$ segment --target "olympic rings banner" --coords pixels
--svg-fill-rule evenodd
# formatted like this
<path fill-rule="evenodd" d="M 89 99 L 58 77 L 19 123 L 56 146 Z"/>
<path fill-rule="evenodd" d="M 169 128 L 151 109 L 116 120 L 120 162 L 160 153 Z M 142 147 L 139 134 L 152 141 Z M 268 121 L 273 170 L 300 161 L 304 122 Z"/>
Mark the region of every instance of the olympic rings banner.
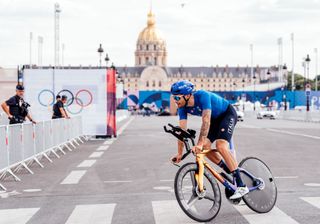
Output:
<path fill-rule="evenodd" d="M 84 134 L 89 135 L 107 135 L 107 124 L 106 120 L 107 114 L 107 87 L 106 69 L 25 69 L 23 72 L 23 76 L 25 88 L 25 100 L 31 104 L 31 112 L 36 120 L 44 120 L 51 119 L 52 115 L 52 107 L 55 102 L 55 97 L 58 95 L 66 95 L 68 98 L 65 108 L 69 115 L 72 116 L 81 115 L 82 117 Z"/>

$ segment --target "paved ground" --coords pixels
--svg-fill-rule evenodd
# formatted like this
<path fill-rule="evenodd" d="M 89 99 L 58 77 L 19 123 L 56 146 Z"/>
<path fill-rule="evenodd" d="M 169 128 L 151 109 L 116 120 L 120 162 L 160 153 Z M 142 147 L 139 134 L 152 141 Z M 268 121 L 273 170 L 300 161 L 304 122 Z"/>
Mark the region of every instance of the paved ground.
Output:
<path fill-rule="evenodd" d="M 86 142 L 77 149 L 58 159 L 53 159 L 55 163 L 50 163 L 43 160 L 45 168 L 38 168 L 35 163 L 32 167 L 35 174 L 31 175 L 24 171 L 19 172 L 22 182 L 15 182 L 9 179 L 1 183 L 7 187 L 9 191 L 0 193 L 0 223 L 35 223 L 39 224 L 64 223 L 105 223 L 120 224 L 128 223 L 165 224 L 194 223 L 184 215 L 176 203 L 173 191 L 173 180 L 177 167 L 170 164 L 169 158 L 176 153 L 176 140 L 171 136 L 163 132 L 162 126 L 169 122 L 176 123 L 176 117 L 137 117 L 132 120 L 124 120 L 120 126 L 127 126 L 118 139 L 105 141 L 99 140 Z M 271 213 L 259 215 L 252 212 L 243 205 L 234 207 L 224 198 L 220 212 L 213 223 L 229 223 L 236 224 L 245 223 L 314 224 L 320 224 L 320 169 L 319 165 L 320 151 L 320 125 L 290 121 L 276 120 L 257 120 L 253 118 L 248 118 L 243 122 L 239 123 L 236 131 L 235 138 L 239 160 L 247 156 L 255 156 L 260 158 L 268 164 L 276 177 L 279 195 L 276 207 Z M 200 120 L 195 118 L 190 121 L 190 127 L 198 128 Z M 192 155 L 188 160 L 193 160 Z"/>

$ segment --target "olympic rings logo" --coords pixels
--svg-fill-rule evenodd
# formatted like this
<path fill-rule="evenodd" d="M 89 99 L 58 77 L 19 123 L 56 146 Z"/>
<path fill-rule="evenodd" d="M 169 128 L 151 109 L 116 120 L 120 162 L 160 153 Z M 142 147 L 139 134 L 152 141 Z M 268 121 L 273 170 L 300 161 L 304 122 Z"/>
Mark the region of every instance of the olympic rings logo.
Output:
<path fill-rule="evenodd" d="M 66 110 L 71 114 L 80 114 L 83 110 L 85 108 L 91 105 L 93 101 L 93 97 L 92 93 L 88 90 L 86 89 L 82 89 L 78 90 L 74 95 L 72 91 L 71 91 L 67 89 L 63 89 L 56 94 L 59 96 L 66 95 L 68 99 L 65 106 Z M 38 101 L 42 106 L 47 107 L 53 106 L 55 101 L 56 96 L 52 90 L 46 89 L 44 89 L 38 93 Z"/>

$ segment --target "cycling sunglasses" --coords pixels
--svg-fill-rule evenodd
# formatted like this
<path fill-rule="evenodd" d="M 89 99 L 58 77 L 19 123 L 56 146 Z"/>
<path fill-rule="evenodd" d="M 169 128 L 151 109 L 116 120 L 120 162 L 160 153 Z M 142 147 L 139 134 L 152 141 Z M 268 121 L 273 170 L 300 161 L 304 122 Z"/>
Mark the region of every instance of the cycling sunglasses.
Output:
<path fill-rule="evenodd" d="M 173 96 L 173 99 L 176 101 L 181 101 L 179 100 L 183 97 L 179 96 Z"/>

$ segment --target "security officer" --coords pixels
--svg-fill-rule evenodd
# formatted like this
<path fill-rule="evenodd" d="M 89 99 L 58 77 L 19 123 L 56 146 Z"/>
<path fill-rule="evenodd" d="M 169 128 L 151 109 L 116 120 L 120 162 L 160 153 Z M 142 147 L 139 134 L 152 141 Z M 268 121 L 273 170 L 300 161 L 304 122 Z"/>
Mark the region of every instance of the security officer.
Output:
<path fill-rule="evenodd" d="M 15 124 L 22 123 L 26 120 L 26 116 L 33 124 L 37 123 L 32 119 L 30 114 L 27 108 L 31 105 L 24 101 L 23 97 L 24 95 L 24 87 L 21 85 L 17 85 L 16 88 L 16 95 L 12 97 L 6 101 L 1 104 L 1 106 L 5 113 L 7 114 L 10 121 L 9 124 Z"/>
<path fill-rule="evenodd" d="M 59 94 L 56 98 L 56 102 L 53 106 L 53 114 L 52 119 L 67 118 L 67 119 L 70 118 L 68 114 L 64 108 L 64 104 L 66 104 L 67 100 L 67 96 L 64 95 L 60 98 Z"/>

